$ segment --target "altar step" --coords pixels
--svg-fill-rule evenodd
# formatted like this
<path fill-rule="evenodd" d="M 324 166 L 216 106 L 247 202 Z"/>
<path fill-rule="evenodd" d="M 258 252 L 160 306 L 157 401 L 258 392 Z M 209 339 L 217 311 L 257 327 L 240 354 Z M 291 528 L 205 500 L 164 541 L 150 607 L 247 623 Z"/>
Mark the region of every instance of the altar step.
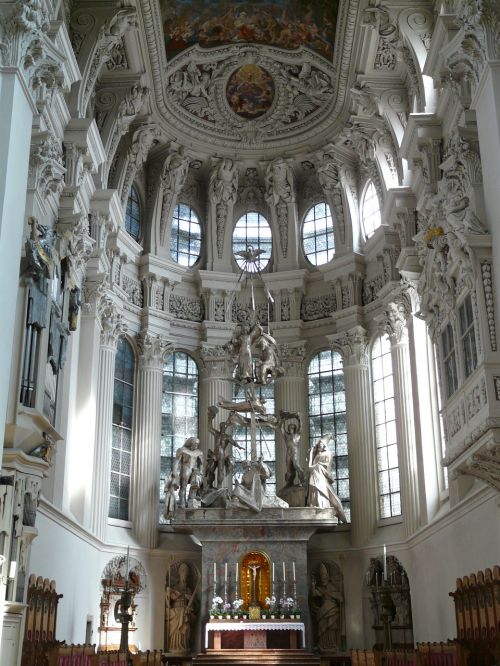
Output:
<path fill-rule="evenodd" d="M 319 657 L 303 650 L 283 649 L 253 649 L 249 650 L 235 649 L 225 649 L 221 650 L 209 650 L 205 653 L 198 654 L 193 660 L 193 666 L 319 666 L 321 661 Z"/>

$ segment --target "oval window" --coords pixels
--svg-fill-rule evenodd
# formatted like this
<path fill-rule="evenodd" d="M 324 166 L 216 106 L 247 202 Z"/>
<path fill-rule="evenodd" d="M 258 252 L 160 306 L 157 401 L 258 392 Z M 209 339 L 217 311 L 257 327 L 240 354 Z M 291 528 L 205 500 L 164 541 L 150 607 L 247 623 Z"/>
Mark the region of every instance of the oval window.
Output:
<path fill-rule="evenodd" d="M 302 232 L 302 240 L 304 253 L 307 260 L 316 266 L 322 265 L 328 263 L 333 257 L 335 253 L 333 223 L 329 204 L 322 202 L 311 207 L 305 217 Z"/>
<path fill-rule="evenodd" d="M 272 234 L 270 225 L 264 216 L 257 212 L 247 212 L 236 223 L 233 234 L 233 252 L 238 266 L 243 270 L 250 272 L 255 272 L 262 271 L 268 264 L 271 258 L 272 246 Z"/>
<path fill-rule="evenodd" d="M 198 217 L 190 206 L 183 204 L 178 204 L 175 209 L 172 222 L 171 238 L 170 243 L 170 252 L 172 259 L 181 265 L 188 267 L 193 266 L 200 257 L 201 247 L 201 226 Z"/>

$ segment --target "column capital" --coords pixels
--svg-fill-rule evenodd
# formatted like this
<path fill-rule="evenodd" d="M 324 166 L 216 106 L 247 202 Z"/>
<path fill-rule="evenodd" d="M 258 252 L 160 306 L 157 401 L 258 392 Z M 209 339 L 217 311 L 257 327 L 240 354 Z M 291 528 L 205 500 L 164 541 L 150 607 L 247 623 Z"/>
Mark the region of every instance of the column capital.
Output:
<path fill-rule="evenodd" d="M 295 343 L 288 343 L 280 345 L 279 350 L 280 362 L 286 371 L 284 376 L 275 381 L 286 381 L 287 377 L 304 378 L 303 365 L 306 354 L 306 345 L 304 341 L 299 341 Z"/>
<path fill-rule="evenodd" d="M 349 330 L 326 336 L 332 347 L 340 351 L 344 361 L 344 366 L 350 366 L 357 365 L 368 366 L 369 359 L 367 350 L 368 346 L 368 337 L 366 329 L 360 325 L 356 325 Z"/>
<path fill-rule="evenodd" d="M 204 366 L 203 370 L 204 378 L 214 379 L 221 378 L 227 379 L 231 377 L 231 359 L 227 347 L 224 345 L 209 345 L 203 342 L 199 352 Z"/>
<path fill-rule="evenodd" d="M 163 360 L 166 353 L 174 350 L 174 344 L 161 337 L 153 335 L 147 332 L 141 332 L 136 339 L 139 350 L 139 369 L 156 369 L 161 370 L 163 366 Z"/>
<path fill-rule="evenodd" d="M 408 333 L 407 322 L 411 313 L 411 309 L 407 297 L 402 296 L 393 302 L 389 302 L 386 307 L 380 321 L 382 331 L 388 335 L 392 345 L 404 343 L 408 343 Z"/>
<path fill-rule="evenodd" d="M 98 308 L 98 317 L 101 328 L 101 334 L 100 338 L 102 347 L 116 349 L 119 337 L 125 334 L 127 330 L 127 326 L 121 314 L 118 310 L 118 305 L 108 296 L 104 296 L 101 301 Z"/>

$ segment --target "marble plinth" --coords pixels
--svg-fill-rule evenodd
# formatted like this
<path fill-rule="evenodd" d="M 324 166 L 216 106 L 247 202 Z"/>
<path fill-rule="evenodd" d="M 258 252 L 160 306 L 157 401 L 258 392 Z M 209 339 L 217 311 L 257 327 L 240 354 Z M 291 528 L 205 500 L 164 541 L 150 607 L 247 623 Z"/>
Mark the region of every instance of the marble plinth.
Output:
<path fill-rule="evenodd" d="M 278 492 L 278 496 L 290 506 L 288 507 L 298 507 L 305 508 L 307 489 L 305 486 L 292 485 L 294 486 L 285 486 Z"/>

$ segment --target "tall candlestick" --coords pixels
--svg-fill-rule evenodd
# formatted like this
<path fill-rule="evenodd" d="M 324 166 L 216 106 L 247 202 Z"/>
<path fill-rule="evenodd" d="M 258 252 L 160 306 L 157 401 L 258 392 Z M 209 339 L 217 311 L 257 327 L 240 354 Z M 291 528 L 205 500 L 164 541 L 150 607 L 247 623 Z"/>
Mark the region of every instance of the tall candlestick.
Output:
<path fill-rule="evenodd" d="M 387 555 L 386 546 L 384 543 L 383 550 L 383 563 L 384 579 L 384 583 L 387 579 Z"/>
<path fill-rule="evenodd" d="M 284 582 L 286 577 L 285 562 L 283 562 L 283 563 L 283 580 Z"/>
<path fill-rule="evenodd" d="M 213 569 L 214 585 L 214 587 L 217 581 L 217 575 L 216 562 L 214 561 Z"/>
<path fill-rule="evenodd" d="M 296 580 L 295 563 L 296 562 L 292 562 L 293 579 L 293 582 L 297 581 Z"/>
<path fill-rule="evenodd" d="M 272 563 L 272 580 L 273 584 L 275 580 L 275 565 L 273 561 Z"/>

